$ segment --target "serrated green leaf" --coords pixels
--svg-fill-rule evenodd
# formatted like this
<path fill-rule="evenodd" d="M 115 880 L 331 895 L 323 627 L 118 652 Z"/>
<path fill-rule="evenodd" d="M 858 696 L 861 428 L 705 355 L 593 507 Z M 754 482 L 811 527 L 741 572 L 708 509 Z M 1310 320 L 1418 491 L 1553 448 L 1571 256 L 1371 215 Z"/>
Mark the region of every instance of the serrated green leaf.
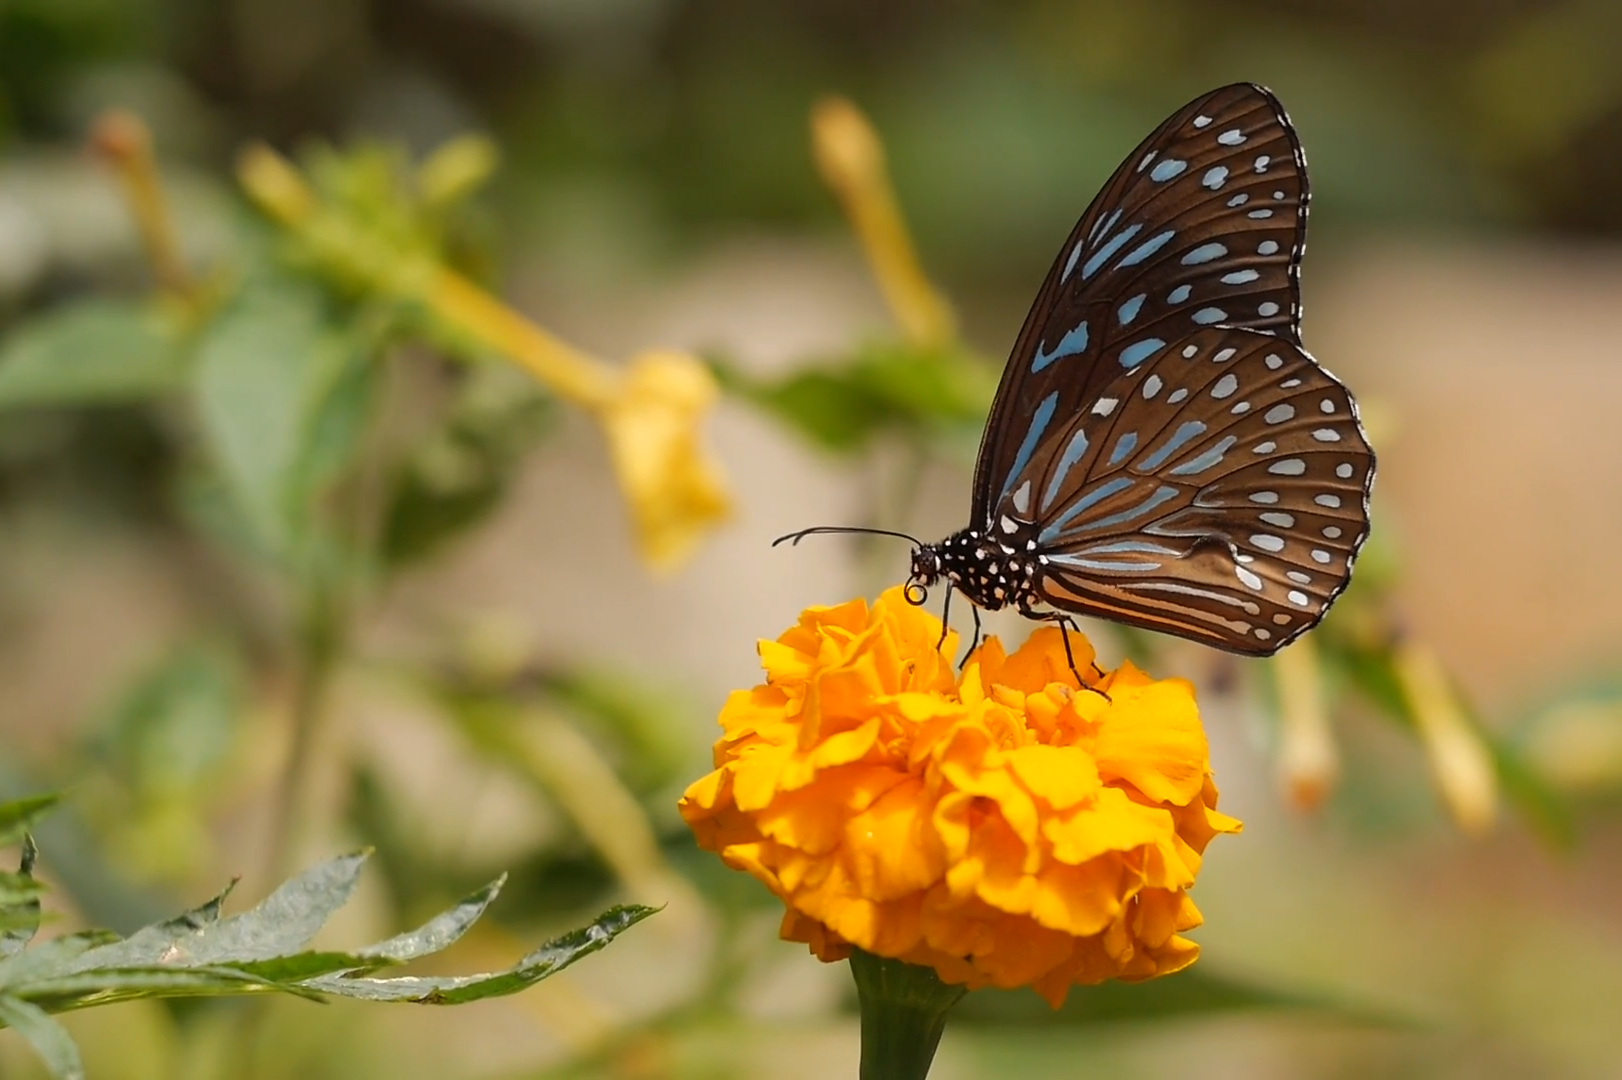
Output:
<path fill-rule="evenodd" d="M 27 987 L 27 998 L 49 1012 L 54 1013 L 132 1000 L 163 997 L 231 996 L 267 992 L 288 993 L 318 1002 L 324 1000 L 318 994 L 228 967 L 171 968 L 155 967 L 103 970 L 38 979 Z"/>
<path fill-rule="evenodd" d="M 197 926 L 186 917 L 150 927 L 78 958 L 66 971 L 72 972 L 165 964 L 178 967 L 236 964 L 285 957 L 298 953 L 352 893 L 367 853 L 361 852 L 327 861 L 283 884 L 261 903 L 244 913 Z"/>
<path fill-rule="evenodd" d="M 0 993 L 0 1024 L 15 1030 L 31 1045 L 55 1080 L 83 1080 L 85 1074 L 79 1052 L 66 1030 L 56 1023 L 39 1006 Z"/>
<path fill-rule="evenodd" d="M 0 959 L 0 991 L 12 991 L 18 993 L 38 979 L 72 970 L 77 962 L 85 955 L 99 948 L 118 941 L 118 935 L 106 930 L 88 930 L 53 938 Z"/>
<path fill-rule="evenodd" d="M 31 875 L 37 855 L 37 848 L 31 834 L 24 833 L 18 872 L 0 875 L 0 957 L 11 956 L 23 948 L 32 938 L 37 931 L 41 915 L 40 898 L 44 889 Z"/>
<path fill-rule="evenodd" d="M 90 300 L 49 311 L 14 331 L 0 347 L 0 408 L 101 404 L 145 399 L 179 389 L 185 375 L 186 353 L 152 310 L 139 304 L 105 300 Z"/>
<path fill-rule="evenodd" d="M 1254 983 L 1204 970 L 1202 965 L 1171 975 L 1136 983 L 1110 981 L 1094 986 L 1074 987 L 1062 1007 L 1056 1011 L 1031 991 L 978 990 L 967 995 L 953 1011 L 953 1026 L 1007 1027 L 1012 1026 L 1101 1026 L 1129 1022 L 1169 1020 L 1237 1012 L 1290 1012 L 1314 1015 L 1351 1023 L 1384 1026 L 1413 1026 L 1417 1021 L 1398 1013 L 1344 1000 L 1330 994 Z"/>
<path fill-rule="evenodd" d="M 502 876 L 465 898 L 453 908 L 438 915 L 416 929 L 396 936 L 361 950 L 361 957 L 401 963 L 441 951 L 459 939 L 481 916 L 498 894 L 507 877 Z"/>
<path fill-rule="evenodd" d="M 259 978 L 279 986 L 304 983 L 316 978 L 343 972 L 365 971 L 388 965 L 391 961 L 354 954 L 328 951 L 317 952 L 313 951 L 261 960 L 229 964 L 230 970 Z"/>
<path fill-rule="evenodd" d="M 18 842 L 26 831 L 32 829 L 35 823 L 58 803 L 60 796 L 55 794 L 43 794 L 0 803 L 0 847 L 8 847 Z"/>
<path fill-rule="evenodd" d="M 196 398 L 203 425 L 237 507 L 266 551 L 286 554 L 310 522 L 315 494 L 345 464 L 366 411 L 373 382 L 369 355 L 373 344 L 364 328 L 351 331 L 333 321 L 318 291 L 289 284 L 269 284 L 246 290 L 212 321 L 197 347 Z"/>
<path fill-rule="evenodd" d="M 586 927 L 552 940 L 504 972 L 469 976 L 375 978 L 331 976 L 310 980 L 302 985 L 332 995 L 378 1001 L 393 1001 L 443 1005 L 459 1004 L 516 993 L 604 947 L 618 935 L 654 913 L 654 909 L 635 905 L 613 908 Z"/>

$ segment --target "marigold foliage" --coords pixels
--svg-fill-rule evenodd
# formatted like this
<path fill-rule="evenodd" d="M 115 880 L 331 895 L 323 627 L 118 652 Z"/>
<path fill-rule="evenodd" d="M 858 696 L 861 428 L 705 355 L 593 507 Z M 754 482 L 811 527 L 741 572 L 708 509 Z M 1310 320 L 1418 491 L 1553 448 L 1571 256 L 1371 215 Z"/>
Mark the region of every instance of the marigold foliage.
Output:
<path fill-rule="evenodd" d="M 946 982 L 976 986 L 1031 986 L 1057 1008 L 1073 985 L 1148 978 L 1179 970 L 1196 960 L 1199 947 L 1181 934 L 1202 922 L 1188 895 L 1209 839 L 1241 824 L 1220 813 L 1192 688 L 1183 679 L 1153 680 L 1128 662 L 1095 682 L 1110 698 L 1079 689 L 1056 628 L 1041 628 L 1011 656 L 989 637 L 958 676 L 952 667 L 955 634 L 938 650 L 941 623 L 891 588 L 871 607 L 863 601 L 805 610 L 797 626 L 759 648 L 767 682 L 731 695 L 719 717 L 724 733 L 714 748 L 715 770 L 689 787 L 679 808 L 702 846 L 762 881 L 788 906 L 780 932 L 829 962 L 846 958 L 852 947 L 934 968 Z M 1071 635 L 1077 663 L 1084 671 L 1094 653 L 1085 639 Z"/>

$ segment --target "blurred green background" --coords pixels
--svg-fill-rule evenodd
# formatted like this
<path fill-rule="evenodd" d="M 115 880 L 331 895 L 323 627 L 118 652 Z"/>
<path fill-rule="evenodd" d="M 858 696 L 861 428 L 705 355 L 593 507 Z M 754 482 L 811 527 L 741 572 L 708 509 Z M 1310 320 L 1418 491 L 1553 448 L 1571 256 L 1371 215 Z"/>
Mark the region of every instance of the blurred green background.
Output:
<path fill-rule="evenodd" d="M 1199 92 L 1236 79 L 1268 84 L 1291 110 L 1312 167 L 1312 236 L 1304 274 L 1306 345 L 1363 399 L 1380 460 L 1374 544 L 1320 648 L 1340 782 L 1313 813 L 1295 807 L 1274 676 L 1265 666 L 1099 629 L 1103 654 L 1197 681 L 1225 809 L 1248 828 L 1211 849 L 1200 886 L 1202 971 L 1280 993 L 1154 1016 L 954 1026 L 932 1075 L 1535 1076 L 1617 1076 L 1622 963 L 1622 579 L 1612 547 L 1622 528 L 1622 5 L 1606 0 L 916 3 L 589 0 L 0 0 L 0 796 L 63 787 L 69 804 L 40 835 L 62 920 L 127 930 L 204 898 L 235 873 L 256 899 L 287 869 L 365 842 L 379 851 L 346 936 L 387 935 L 506 869 L 515 875 L 488 928 L 459 947 L 465 966 L 513 953 L 621 898 L 672 905 L 610 949 L 521 997 L 453 1011 L 278 1003 L 245 1028 L 239 1004 L 129 1005 L 71 1018 L 94 1077 L 353 1076 L 813 1076 L 854 1074 L 856 1033 L 845 973 L 776 941 L 773 903 L 693 850 L 672 803 L 705 768 L 723 694 L 757 681 L 753 639 L 777 635 L 800 611 L 900 579 L 905 549 L 841 544 L 770 550 L 771 538 L 804 525 L 869 522 L 940 536 L 962 525 L 981 400 L 1059 243 L 1111 169 L 1159 120 Z M 658 346 L 715 361 L 730 391 L 708 427 L 736 497 L 735 517 L 672 576 L 643 568 L 602 442 L 581 414 L 402 297 L 347 278 L 250 208 L 233 170 L 255 140 L 287 153 L 364 234 L 457 269 L 586 352 L 616 362 Z M 964 396 L 896 391 L 916 367 L 813 160 L 807 113 L 827 93 L 846 94 L 871 116 L 924 265 L 959 313 Z M 1391 682 L 1390 649 L 1416 640 L 1442 659 L 1501 768 L 1494 827 L 1467 835 L 1451 823 L 1434 747 Z M 149 127 L 190 284 L 158 288 L 115 170 L 87 147 L 99 116 L 128 109 Z M 861 437 L 821 440 L 773 393 L 810 368 L 867 373 L 893 396 L 833 382 Z M 469 133 L 500 151 L 493 173 L 468 142 L 469 181 L 436 202 L 414 163 Z M 21 1043 L 0 1032 L 0 1076 L 33 1076 Z M 579 789 L 592 768 L 610 769 L 620 801 Z M 289 782 L 290 716 L 312 720 Z"/>

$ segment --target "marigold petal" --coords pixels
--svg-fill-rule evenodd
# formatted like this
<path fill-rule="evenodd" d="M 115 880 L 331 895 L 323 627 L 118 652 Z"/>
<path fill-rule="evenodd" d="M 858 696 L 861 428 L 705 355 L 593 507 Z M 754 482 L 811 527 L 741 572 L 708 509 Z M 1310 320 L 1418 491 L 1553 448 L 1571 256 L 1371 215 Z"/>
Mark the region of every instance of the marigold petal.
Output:
<path fill-rule="evenodd" d="M 818 774 L 815 784 L 779 792 L 768 805 L 756 811 L 753 817 L 762 834 L 795 850 L 815 855 L 825 855 L 834 851 L 841 842 L 849 815 L 860 813 L 879 799 L 889 790 L 907 779 L 905 775 L 886 768 L 857 765 L 827 770 Z"/>
<path fill-rule="evenodd" d="M 1097 859 L 1078 866 L 1052 863 L 1045 869 L 1036 882 L 1031 914 L 1038 923 L 1050 929 L 1081 937 L 1098 934 L 1119 917 L 1122 907 L 1122 881 L 1127 871 L 1119 859 Z"/>
<path fill-rule="evenodd" d="M 1117 788 L 1100 788 L 1091 804 L 1068 814 L 1052 816 L 1043 823 L 1043 834 L 1052 846 L 1053 858 L 1065 864 L 1079 865 L 1109 853 L 1123 853 L 1169 840 L 1173 833 L 1173 820 L 1168 811 L 1135 803 Z"/>
<path fill-rule="evenodd" d="M 1016 748 L 1006 755 L 1007 765 L 1011 772 L 1030 793 L 1057 810 L 1069 809 L 1100 791 L 1099 777 L 1092 757 L 1078 748 L 1035 744 Z"/>
<path fill-rule="evenodd" d="M 1138 688 L 1111 688 L 1115 700 L 1103 718 L 1092 747 L 1101 780 L 1124 780 L 1152 801 L 1186 805 L 1200 794 L 1208 769 L 1208 747 L 1194 704 L 1191 686 L 1181 680 L 1166 680 Z"/>
<path fill-rule="evenodd" d="M 882 901 L 894 900 L 912 893 L 920 895 L 942 878 L 946 861 L 944 848 L 933 828 L 922 780 L 909 776 L 889 789 L 866 810 L 854 816 L 844 825 L 843 840 L 845 858 L 859 894 Z"/>

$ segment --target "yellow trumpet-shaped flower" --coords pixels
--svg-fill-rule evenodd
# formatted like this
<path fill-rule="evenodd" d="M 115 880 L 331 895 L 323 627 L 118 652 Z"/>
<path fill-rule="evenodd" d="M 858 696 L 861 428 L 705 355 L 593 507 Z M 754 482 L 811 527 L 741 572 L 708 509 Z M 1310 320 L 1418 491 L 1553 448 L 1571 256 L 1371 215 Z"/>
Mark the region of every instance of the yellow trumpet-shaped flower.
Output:
<path fill-rule="evenodd" d="M 1458 827 L 1469 834 L 1485 834 L 1495 824 L 1498 800 L 1498 775 L 1489 747 L 1469 719 L 1440 661 L 1428 647 L 1412 641 L 1399 644 L 1394 659 L 1394 669 L 1428 755 L 1432 777 L 1445 805 Z"/>
<path fill-rule="evenodd" d="M 830 96 L 814 106 L 811 121 L 815 159 L 825 182 L 837 196 L 858 237 L 893 314 L 908 338 L 919 345 L 939 345 L 951 340 L 955 333 L 955 320 L 950 306 L 921 269 L 888 175 L 882 143 L 864 114 L 850 100 Z"/>
<path fill-rule="evenodd" d="M 712 375 L 699 359 L 681 352 L 649 351 L 622 368 L 609 365 L 561 341 L 492 295 L 424 253 L 399 253 L 375 244 L 325 208 L 294 165 L 264 146 L 245 151 L 238 168 L 241 184 L 262 210 L 305 240 L 316 260 L 346 282 L 423 305 L 448 337 L 478 351 L 489 350 L 522 367 L 560 397 L 594 414 L 604 428 L 619 485 L 630 506 L 643 559 L 659 571 L 679 565 L 709 530 L 731 514 L 731 499 L 723 472 L 706 447 L 702 435 L 703 420 L 720 396 Z M 440 163 L 447 173 L 457 164 L 458 176 L 440 178 L 441 186 L 453 186 L 482 164 L 478 161 Z"/>
<path fill-rule="evenodd" d="M 1316 810 L 1333 790 L 1339 776 L 1339 757 L 1330 723 L 1322 686 L 1322 667 L 1313 638 L 1309 635 L 1299 639 L 1277 655 L 1272 664 L 1277 690 L 1280 716 L 1279 779 L 1286 799 L 1300 810 Z"/>
<path fill-rule="evenodd" d="M 643 555 L 654 567 L 671 567 L 685 559 L 713 524 L 729 516 L 731 503 L 724 476 L 700 441 L 700 421 L 717 400 L 718 390 L 709 369 L 696 358 L 680 352 L 649 351 L 632 359 L 618 393 L 600 412 L 621 488 L 632 503 Z"/>
<path fill-rule="evenodd" d="M 1195 961 L 1199 947 L 1182 934 L 1202 921 L 1188 895 L 1209 839 L 1241 824 L 1217 812 L 1205 738 L 1188 682 L 1152 679 L 1128 663 L 1098 679 L 1094 692 L 1078 687 L 1057 629 L 1041 628 L 1012 656 L 989 638 L 957 677 L 951 662 L 955 635 L 940 649 L 941 623 L 892 588 L 871 606 L 862 601 L 804 611 L 797 626 L 759 648 L 767 682 L 731 696 L 721 714 L 714 770 L 687 789 L 679 808 L 702 846 L 765 883 L 787 905 L 781 933 L 828 961 L 846 958 L 853 948 L 934 969 L 945 982 L 970 986 L 1031 986 L 1057 1007 L 1073 985 L 1148 978 L 1178 970 Z M 1093 654 L 1089 643 L 1073 634 L 1071 646 L 1084 669 Z"/>

